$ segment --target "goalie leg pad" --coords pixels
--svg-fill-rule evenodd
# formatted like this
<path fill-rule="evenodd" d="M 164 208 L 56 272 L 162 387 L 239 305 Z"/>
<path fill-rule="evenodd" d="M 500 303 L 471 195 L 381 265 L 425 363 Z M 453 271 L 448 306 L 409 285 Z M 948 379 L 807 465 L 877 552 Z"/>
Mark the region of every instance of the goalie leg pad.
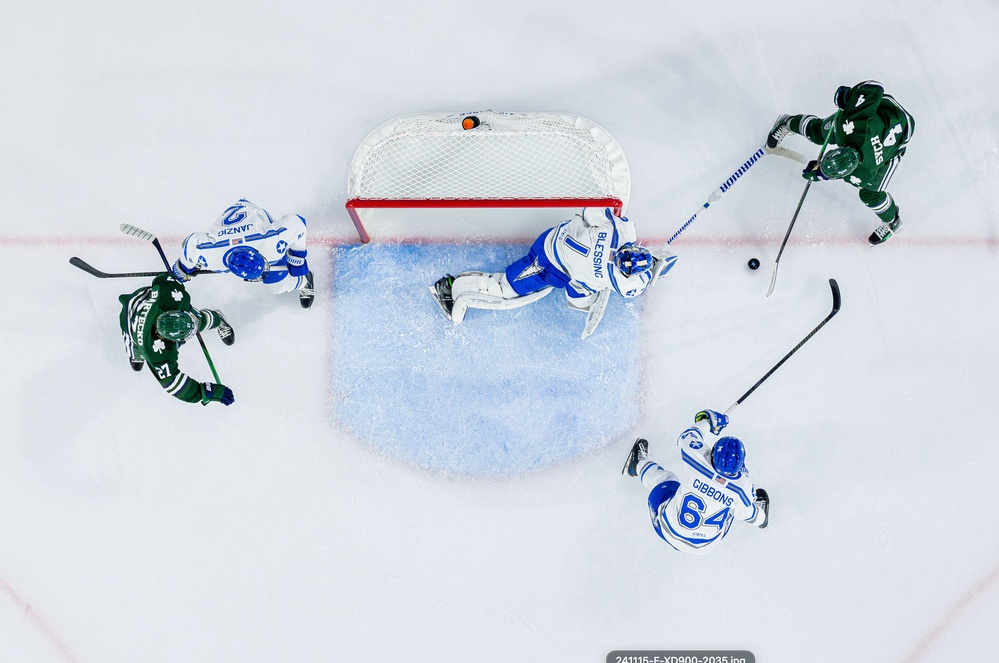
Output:
<path fill-rule="evenodd" d="M 507 310 L 517 308 L 534 302 L 549 294 L 553 288 L 547 287 L 525 295 L 518 295 L 507 280 L 506 275 L 501 273 L 464 272 L 455 277 L 452 287 L 453 306 L 451 312 L 451 317 L 454 324 L 461 324 L 468 308 L 475 308 L 497 310 Z"/>

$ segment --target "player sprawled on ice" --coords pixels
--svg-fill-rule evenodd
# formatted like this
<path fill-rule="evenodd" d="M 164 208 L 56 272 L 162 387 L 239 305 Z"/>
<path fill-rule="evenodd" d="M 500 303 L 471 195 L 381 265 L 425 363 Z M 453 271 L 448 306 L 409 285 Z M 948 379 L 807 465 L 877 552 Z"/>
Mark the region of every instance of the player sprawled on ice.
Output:
<path fill-rule="evenodd" d="M 673 265 L 677 257 L 667 253 L 661 256 L 637 244 L 634 224 L 625 217 L 618 217 L 608 208 L 585 208 L 571 219 L 542 233 L 532 245 L 528 254 L 498 273 L 470 271 L 444 276 L 430 288 L 446 316 L 457 325 L 462 322 L 468 308 L 504 310 L 520 307 L 538 300 L 557 288 L 564 289 L 569 307 L 588 313 L 583 339 L 595 329 L 601 318 L 611 289 L 626 298 L 638 297 Z"/>
<path fill-rule="evenodd" d="M 736 519 L 764 528 L 768 525 L 769 498 L 765 490 L 754 488 L 744 464 L 746 454 L 743 443 L 735 437 L 721 437 L 712 445 L 705 438 L 706 428 L 717 437 L 729 422 L 726 415 L 710 410 L 704 410 L 695 414 L 695 425 L 683 431 L 677 442 L 679 455 L 664 467 L 648 459 L 648 442 L 643 439 L 636 440 L 623 470 L 631 476 L 639 477 L 643 485 L 651 491 L 648 496 L 648 505 L 653 526 L 660 537 L 676 550 L 692 554 L 706 554 L 723 539 Z"/>
<path fill-rule="evenodd" d="M 306 245 L 307 227 L 303 217 L 292 214 L 284 215 L 276 223 L 265 209 L 241 198 L 237 203 L 226 209 L 207 232 L 193 233 L 183 241 L 181 257 L 174 263 L 172 270 L 175 277 L 182 282 L 188 281 L 198 269 L 216 272 L 229 272 L 247 281 L 260 282 L 266 285 L 270 291 L 277 294 L 298 291 L 302 308 L 310 308 L 314 298 L 313 275 L 308 266 Z"/>
<path fill-rule="evenodd" d="M 219 311 L 210 309 L 200 310 L 192 307 L 189 295 L 183 285 L 167 273 L 154 278 L 152 284 L 118 298 L 121 303 L 120 324 L 131 367 L 140 372 L 146 364 L 167 392 L 185 402 L 207 404 L 214 401 L 228 406 L 234 402 L 233 390 L 223 385 L 193 380 L 178 369 L 178 350 L 183 343 L 197 332 L 215 328 L 223 342 L 230 347 L 234 342 L 234 331 Z"/>
<path fill-rule="evenodd" d="M 767 139 L 767 147 L 775 148 L 788 133 L 801 134 L 817 145 L 822 145 L 831 126 L 834 130 L 829 143 L 839 146 L 824 153 L 821 163 L 812 160 L 803 172 L 803 177 L 810 180 L 842 179 L 858 189 L 861 201 L 879 217 L 882 222 L 869 237 L 870 245 L 879 245 L 891 237 L 901 226 L 898 206 L 886 189 L 913 133 L 915 125 L 913 118 L 892 96 L 885 94 L 882 85 L 874 81 L 865 81 L 852 87 L 840 86 L 834 94 L 834 103 L 841 111 L 822 120 L 812 115 L 781 115 Z"/>

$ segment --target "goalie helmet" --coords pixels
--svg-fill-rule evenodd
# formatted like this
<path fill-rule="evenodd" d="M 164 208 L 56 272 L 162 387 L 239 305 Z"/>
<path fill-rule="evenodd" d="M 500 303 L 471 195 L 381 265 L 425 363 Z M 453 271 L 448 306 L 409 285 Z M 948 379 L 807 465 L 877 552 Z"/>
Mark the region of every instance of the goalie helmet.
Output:
<path fill-rule="evenodd" d="M 746 454 L 743 443 L 738 438 L 726 436 L 716 442 L 712 450 L 712 463 L 716 471 L 720 474 L 727 477 L 735 477 L 743 470 Z"/>
<path fill-rule="evenodd" d="M 629 242 L 620 247 L 615 253 L 613 260 L 614 264 L 621 273 L 627 277 L 649 270 L 653 264 L 653 257 L 650 251 L 644 247 Z"/>
<path fill-rule="evenodd" d="M 854 148 L 848 147 L 838 147 L 827 152 L 822 158 L 820 167 L 823 175 L 830 179 L 840 179 L 849 175 L 859 166 L 860 160 L 859 153 Z"/>
<path fill-rule="evenodd" d="M 188 311 L 172 310 L 160 314 L 156 319 L 156 334 L 163 339 L 175 342 L 181 342 L 186 340 L 198 330 L 198 320 L 194 313 Z"/>
<path fill-rule="evenodd" d="M 242 245 L 230 249 L 223 257 L 223 264 L 234 274 L 248 281 L 259 280 L 267 266 L 267 262 L 263 255 L 253 247 Z"/>

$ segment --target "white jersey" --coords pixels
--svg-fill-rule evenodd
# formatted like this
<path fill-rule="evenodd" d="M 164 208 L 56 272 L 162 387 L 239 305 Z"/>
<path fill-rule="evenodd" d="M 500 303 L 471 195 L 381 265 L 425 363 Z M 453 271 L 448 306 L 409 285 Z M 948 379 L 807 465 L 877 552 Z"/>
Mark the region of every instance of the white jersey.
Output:
<path fill-rule="evenodd" d="M 301 258 L 305 257 L 307 230 L 305 220 L 301 217 L 293 214 L 285 215 L 275 222 L 266 210 L 243 198 L 222 213 L 207 232 L 196 232 L 187 237 L 183 242 L 180 262 L 188 272 L 198 269 L 216 272 L 230 272 L 223 258 L 234 247 L 244 245 L 253 247 L 264 257 L 268 264 L 267 274 L 264 279 L 274 292 L 289 291 L 302 286 L 305 277 L 288 279 L 287 252 L 292 251 Z"/>
<path fill-rule="evenodd" d="M 714 548 L 725 536 L 736 519 L 759 525 L 764 524 L 766 515 L 762 508 L 757 507 L 755 489 L 745 468 L 733 479 L 715 473 L 711 459 L 712 444 L 705 440 L 702 430 L 695 426 L 684 431 L 677 440 L 681 460 L 662 468 L 652 463 L 643 470 L 643 483 L 647 483 L 646 470 L 658 468 L 663 482 L 671 480 L 680 482 L 674 496 L 662 504 L 651 514 L 657 531 L 663 539 L 678 551 L 694 554 L 705 554 Z"/>
<path fill-rule="evenodd" d="M 581 295 L 591 294 L 610 288 L 627 298 L 635 297 L 643 293 L 651 281 L 652 271 L 647 271 L 626 277 L 613 265 L 613 257 L 616 250 L 625 244 L 636 242 L 636 232 L 633 223 L 626 218 L 615 216 L 610 208 L 586 208 L 572 219 L 553 228 L 545 240 L 545 252 L 547 259 L 572 279 L 569 285 Z"/>

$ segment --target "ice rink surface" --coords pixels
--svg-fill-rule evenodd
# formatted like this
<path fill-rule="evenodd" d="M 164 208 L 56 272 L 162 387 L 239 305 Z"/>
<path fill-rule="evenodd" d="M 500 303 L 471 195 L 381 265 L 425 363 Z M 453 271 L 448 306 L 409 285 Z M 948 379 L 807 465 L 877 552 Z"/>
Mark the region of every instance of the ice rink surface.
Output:
<path fill-rule="evenodd" d="M 989 660 L 999 648 L 999 530 L 992 476 L 999 463 L 995 432 L 999 158 L 999 7 L 987 2 L 701 3 L 317 3 L 209 2 L 192 3 L 22 3 L 5 7 L 0 52 L 0 258 L 7 285 L 0 294 L 0 532 L 0 661 L 91 663 L 149 661 L 601 661 L 614 649 L 749 649 L 764 662 Z M 501 477 L 430 470 L 350 429 L 336 352 L 355 322 L 336 308 L 352 275 L 337 273 L 338 252 L 360 250 L 344 206 L 349 158 L 370 129 L 400 113 L 481 109 L 570 111 L 596 121 L 617 139 L 630 163 L 634 184 L 628 214 L 648 242 L 668 238 L 760 144 L 779 112 L 831 113 L 835 88 L 877 79 L 916 117 L 916 134 L 890 188 L 902 208 L 904 231 L 880 248 L 866 246 L 874 220 L 846 184 L 811 186 L 769 299 L 769 270 L 804 184 L 794 163 L 767 156 L 674 243 L 678 266 L 632 309 L 613 298 L 606 331 L 637 334 L 614 343 L 572 345 L 582 323 L 548 298 L 522 316 L 478 312 L 461 334 L 501 334 L 547 321 L 570 327 L 549 351 L 624 356 L 638 366 L 622 372 L 620 421 L 599 422 L 605 439 L 576 454 L 560 455 L 579 439 L 547 439 L 551 462 Z M 208 334 L 213 360 L 238 399 L 231 408 L 180 404 L 126 365 L 117 328 L 117 297 L 142 283 L 94 279 L 66 263 L 74 254 L 109 272 L 156 269 L 156 252 L 116 230 L 125 221 L 159 234 L 169 254 L 239 197 L 307 217 L 318 295 L 312 311 L 225 277 L 199 277 L 189 287 L 196 304 L 223 309 L 239 337 L 230 349 Z M 745 440 L 753 477 L 773 498 L 771 526 L 763 532 L 737 523 L 722 546 L 706 558 L 681 556 L 657 539 L 648 521 L 644 490 L 619 470 L 634 437 L 649 437 L 654 457 L 664 457 L 698 408 L 726 409 L 828 312 L 830 276 L 843 287 L 843 311 L 734 413 L 730 432 Z M 433 417 L 465 427 L 489 400 L 426 403 Z M 368 316 L 399 315 L 401 293 L 371 283 Z M 416 257 L 371 264 L 403 288 Z M 461 237 L 440 246 L 442 267 L 465 268 Z M 196 346 L 182 351 L 182 367 L 203 380 L 210 375 Z M 404 230 L 378 235 L 370 254 L 412 239 Z M 400 422 L 391 410 L 372 410 L 369 431 Z M 386 366 L 371 362 L 372 379 L 401 384 Z M 553 397 L 538 400 L 539 419 L 567 404 Z M 412 317 L 456 336 L 425 308 Z M 441 361 L 436 384 L 451 383 Z M 352 354 L 354 376 L 366 363 Z"/>

